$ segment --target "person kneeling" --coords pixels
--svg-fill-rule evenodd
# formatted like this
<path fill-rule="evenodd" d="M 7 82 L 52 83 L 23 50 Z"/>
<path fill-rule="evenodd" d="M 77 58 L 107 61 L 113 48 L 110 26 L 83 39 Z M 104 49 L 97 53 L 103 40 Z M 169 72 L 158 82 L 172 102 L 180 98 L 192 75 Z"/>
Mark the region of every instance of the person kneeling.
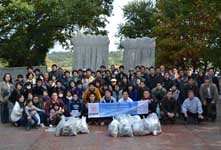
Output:
<path fill-rule="evenodd" d="M 183 103 L 182 107 L 182 111 L 184 115 L 184 121 L 185 119 L 186 123 L 191 123 L 198 124 L 205 118 L 202 115 L 203 111 L 202 106 L 202 104 L 198 97 L 196 97 L 194 96 L 194 92 L 190 90 L 189 92 L 188 90 L 188 97 Z"/>

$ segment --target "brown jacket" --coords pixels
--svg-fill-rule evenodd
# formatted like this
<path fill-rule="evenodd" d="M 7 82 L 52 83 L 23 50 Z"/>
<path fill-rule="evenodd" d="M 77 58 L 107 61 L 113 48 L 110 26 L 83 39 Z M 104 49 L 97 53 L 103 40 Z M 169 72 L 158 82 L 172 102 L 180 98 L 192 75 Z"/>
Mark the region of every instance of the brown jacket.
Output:
<path fill-rule="evenodd" d="M 95 87 L 95 90 L 94 91 L 90 91 L 90 90 L 88 87 L 86 90 L 83 94 L 82 99 L 84 104 L 86 104 L 90 94 L 91 93 L 93 92 L 95 94 L 96 100 L 96 101 L 100 102 L 101 98 L 102 99 L 99 89 Z"/>

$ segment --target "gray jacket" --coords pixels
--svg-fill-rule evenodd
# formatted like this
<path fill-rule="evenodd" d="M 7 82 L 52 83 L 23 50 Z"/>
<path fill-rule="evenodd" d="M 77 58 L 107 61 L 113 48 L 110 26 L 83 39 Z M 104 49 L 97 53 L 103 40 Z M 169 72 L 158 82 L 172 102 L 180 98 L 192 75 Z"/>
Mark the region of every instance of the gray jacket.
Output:
<path fill-rule="evenodd" d="M 11 94 L 13 90 L 13 84 L 9 84 L 9 87 L 6 82 L 2 81 L 1 83 L 0 81 L 0 103 L 8 102 L 9 97 Z"/>
<path fill-rule="evenodd" d="M 209 87 L 210 87 L 210 90 L 212 101 L 216 103 L 218 100 L 219 99 L 218 90 L 215 84 L 211 83 Z M 209 98 L 208 91 L 208 87 L 204 84 L 202 84 L 200 88 L 200 97 L 202 102 L 206 101 L 206 98 Z"/>

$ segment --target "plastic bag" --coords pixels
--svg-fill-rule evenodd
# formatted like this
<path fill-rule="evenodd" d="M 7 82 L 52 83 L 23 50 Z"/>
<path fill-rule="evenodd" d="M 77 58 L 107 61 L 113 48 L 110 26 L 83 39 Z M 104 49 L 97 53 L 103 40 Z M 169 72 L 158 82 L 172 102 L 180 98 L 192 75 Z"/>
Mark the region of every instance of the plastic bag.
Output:
<path fill-rule="evenodd" d="M 151 133 L 150 132 L 149 130 L 145 130 L 144 125 L 144 120 L 140 120 L 135 122 L 132 124 L 133 135 L 139 136 L 143 136 Z"/>
<path fill-rule="evenodd" d="M 73 126 L 73 125 L 75 121 L 74 119 L 71 119 L 67 120 L 64 124 L 62 131 L 62 135 L 65 136 L 73 136 L 77 135 L 76 127 L 75 129 Z"/>
<path fill-rule="evenodd" d="M 118 115 L 120 116 L 116 116 L 115 119 L 119 122 L 124 119 L 129 119 L 130 116 L 126 115 Z"/>
<path fill-rule="evenodd" d="M 63 127 L 66 121 L 65 120 L 65 116 L 61 116 L 61 120 L 60 121 L 56 127 L 55 132 L 55 136 L 61 136 Z"/>
<path fill-rule="evenodd" d="M 132 137 L 133 135 L 132 126 L 131 128 L 131 123 L 129 121 L 128 117 L 123 117 L 125 118 L 121 118 L 119 124 L 119 136 L 125 136 Z"/>
<path fill-rule="evenodd" d="M 159 119 L 155 113 L 151 113 L 151 114 L 147 116 L 148 117 L 144 119 L 144 129 L 147 130 L 148 130 L 152 133 L 154 134 L 152 135 L 156 135 L 160 133 L 161 133 L 161 125 Z"/>
<path fill-rule="evenodd" d="M 80 133 L 81 119 L 77 118 L 74 118 L 75 120 L 73 124 L 72 125 L 75 130 L 76 128 L 76 132 L 79 133 Z"/>
<path fill-rule="evenodd" d="M 77 122 L 77 129 L 78 133 L 87 134 L 89 133 L 89 129 L 87 124 L 86 121 L 86 117 L 82 117 L 79 122 L 78 120 Z"/>
<path fill-rule="evenodd" d="M 117 119 L 112 119 L 114 120 L 109 124 L 108 129 L 108 134 L 113 137 L 117 137 L 118 136 L 119 126 L 119 121 L 115 120 Z"/>
<path fill-rule="evenodd" d="M 129 120 L 129 121 L 132 125 L 137 122 L 141 120 L 140 116 L 139 115 L 135 115 L 133 116 L 128 116 Z"/>

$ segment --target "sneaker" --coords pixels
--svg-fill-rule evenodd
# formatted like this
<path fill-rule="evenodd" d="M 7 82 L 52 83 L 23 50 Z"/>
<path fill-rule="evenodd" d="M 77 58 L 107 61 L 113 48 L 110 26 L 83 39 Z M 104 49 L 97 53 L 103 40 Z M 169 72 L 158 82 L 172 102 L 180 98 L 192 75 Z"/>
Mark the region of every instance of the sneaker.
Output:
<path fill-rule="evenodd" d="M 102 122 L 101 121 L 100 126 L 104 126 L 105 124 L 106 123 Z"/>
<path fill-rule="evenodd" d="M 26 129 L 28 131 L 32 128 L 29 126 L 27 126 Z"/>
<path fill-rule="evenodd" d="M 42 122 L 40 125 L 41 128 L 46 128 L 46 127 Z"/>

